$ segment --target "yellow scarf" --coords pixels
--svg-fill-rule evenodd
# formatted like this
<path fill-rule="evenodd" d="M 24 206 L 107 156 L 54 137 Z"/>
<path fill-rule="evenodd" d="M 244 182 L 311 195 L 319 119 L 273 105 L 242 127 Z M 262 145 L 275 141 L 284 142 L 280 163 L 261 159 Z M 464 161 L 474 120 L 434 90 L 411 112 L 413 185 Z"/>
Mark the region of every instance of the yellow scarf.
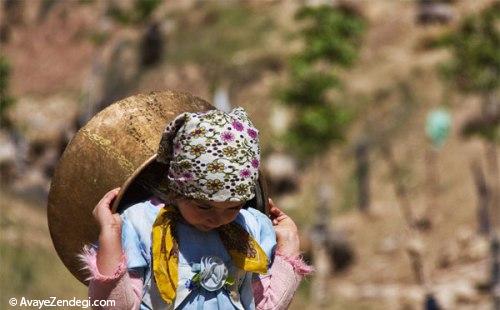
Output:
<path fill-rule="evenodd" d="M 157 286 L 161 296 L 167 303 L 172 303 L 175 297 L 178 281 L 178 247 L 175 229 L 176 225 L 182 218 L 178 210 L 173 206 L 165 206 L 160 211 L 154 223 L 152 231 L 152 244 L 153 270 Z M 224 246 L 230 255 L 233 263 L 237 267 L 245 271 L 263 274 L 267 272 L 268 262 L 267 256 L 260 246 L 250 234 L 242 227 L 235 222 L 222 226 L 217 229 L 221 240 Z"/>

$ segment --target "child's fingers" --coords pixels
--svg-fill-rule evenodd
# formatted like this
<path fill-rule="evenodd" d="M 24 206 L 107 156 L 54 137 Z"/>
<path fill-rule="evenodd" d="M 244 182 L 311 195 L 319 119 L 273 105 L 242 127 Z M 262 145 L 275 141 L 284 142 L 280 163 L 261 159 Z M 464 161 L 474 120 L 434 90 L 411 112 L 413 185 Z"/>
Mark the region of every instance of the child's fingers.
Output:
<path fill-rule="evenodd" d="M 269 210 L 269 211 L 271 219 L 275 219 L 279 217 L 280 213 L 279 209 L 278 209 L 275 207 L 274 207 Z"/>
<path fill-rule="evenodd" d="M 275 214 L 277 212 L 281 212 L 276 215 L 272 215 L 271 218 L 272 222 L 274 226 L 280 225 L 280 224 L 288 219 L 288 216 L 282 212 L 278 209 L 279 210 L 275 210 Z"/>
<path fill-rule="evenodd" d="M 274 226 L 281 224 L 279 223 L 281 222 L 287 219 L 288 219 L 288 217 L 282 210 L 275 206 L 274 201 L 273 203 L 272 199 L 269 199 L 270 211 L 269 209 L 270 215 L 270 217 Z"/>
<path fill-rule="evenodd" d="M 106 193 L 93 210 L 92 213 L 95 218 L 98 218 L 106 214 L 111 212 L 111 203 L 115 198 L 119 192 L 120 188 L 116 188 Z"/>
<path fill-rule="evenodd" d="M 281 212 L 281 210 L 275 205 L 274 201 L 270 198 L 269 199 L 269 204 L 270 208 L 269 208 L 272 213 L 277 216 L 279 216 Z"/>
<path fill-rule="evenodd" d="M 116 188 L 106 193 L 99 203 L 100 204 L 102 204 L 109 205 L 114 198 L 116 197 L 119 192 L 120 188 Z"/>
<path fill-rule="evenodd" d="M 273 215 L 273 216 L 277 218 L 281 218 L 286 217 L 286 215 L 282 210 L 277 207 L 273 207 L 270 211 Z"/>

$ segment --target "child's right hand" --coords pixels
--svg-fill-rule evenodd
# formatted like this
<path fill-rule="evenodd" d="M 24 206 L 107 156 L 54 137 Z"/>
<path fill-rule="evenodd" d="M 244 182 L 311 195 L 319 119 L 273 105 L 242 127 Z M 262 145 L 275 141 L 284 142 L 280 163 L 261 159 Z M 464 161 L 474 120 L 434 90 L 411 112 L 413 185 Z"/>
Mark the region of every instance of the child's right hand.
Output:
<path fill-rule="evenodd" d="M 101 233 L 109 231 L 112 232 L 121 232 L 121 226 L 122 222 L 119 214 L 117 213 L 113 214 L 111 211 L 111 202 L 115 199 L 119 192 L 120 188 L 116 188 L 106 193 L 96 206 L 92 213 L 94 217 L 98 223 L 100 227 Z"/>
<path fill-rule="evenodd" d="M 100 273 L 107 276 L 113 275 L 117 267 L 120 263 L 122 259 L 121 230 L 122 221 L 118 213 L 114 214 L 111 211 L 111 204 L 119 192 L 120 188 L 116 188 L 106 193 L 93 210 L 93 215 L 99 224 L 100 228 L 99 241 L 99 249 L 97 253 L 96 261 L 97 267 Z"/>

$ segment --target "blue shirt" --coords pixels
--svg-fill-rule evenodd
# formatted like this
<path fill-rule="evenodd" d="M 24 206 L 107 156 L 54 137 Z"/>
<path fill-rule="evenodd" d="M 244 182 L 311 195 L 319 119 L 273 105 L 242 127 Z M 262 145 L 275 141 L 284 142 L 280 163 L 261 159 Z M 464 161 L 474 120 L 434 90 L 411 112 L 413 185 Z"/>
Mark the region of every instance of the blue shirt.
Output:
<path fill-rule="evenodd" d="M 230 257 L 220 239 L 217 231 L 202 232 L 187 223 L 176 223 L 177 239 L 179 246 L 179 279 L 173 308 L 181 309 L 255 309 L 253 297 L 252 284 L 253 274 L 240 270 L 233 265 Z M 166 304 L 160 296 L 152 274 L 151 253 L 151 235 L 152 227 L 161 208 L 149 200 L 131 206 L 122 213 L 122 246 L 127 257 L 127 267 L 140 273 L 144 280 L 144 285 L 141 309 L 168 309 L 173 306 Z M 231 293 L 225 287 L 215 291 L 208 291 L 200 287 L 193 288 L 189 286 L 189 281 L 196 273 L 196 265 L 200 263 L 202 257 L 215 256 L 221 259 L 229 271 L 230 275 L 238 281 L 237 291 Z M 252 235 L 271 260 L 277 240 L 271 221 L 262 213 L 252 208 L 241 210 L 234 221 Z"/>

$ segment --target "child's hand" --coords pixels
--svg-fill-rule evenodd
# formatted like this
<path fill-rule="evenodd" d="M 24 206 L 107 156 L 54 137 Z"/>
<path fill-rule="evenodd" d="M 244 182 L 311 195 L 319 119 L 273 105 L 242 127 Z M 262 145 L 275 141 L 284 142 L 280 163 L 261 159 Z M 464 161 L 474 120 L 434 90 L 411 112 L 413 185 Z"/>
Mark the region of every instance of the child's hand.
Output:
<path fill-rule="evenodd" d="M 99 249 L 97 253 L 96 264 L 100 273 L 104 275 L 113 275 L 116 268 L 120 263 L 122 254 L 121 239 L 121 228 L 122 222 L 119 214 L 113 214 L 111 211 L 111 204 L 119 192 L 120 188 L 116 188 L 106 193 L 93 210 L 93 215 L 99 224 L 100 228 L 99 243 Z"/>
<path fill-rule="evenodd" d="M 290 256 L 296 256 L 300 254 L 300 244 L 297 226 L 295 224 L 291 218 L 285 214 L 285 213 L 275 206 L 273 201 L 269 198 L 270 212 L 270 216 L 273 223 L 276 234 L 277 240 L 277 251 L 283 255 Z"/>
<path fill-rule="evenodd" d="M 121 232 L 121 219 L 119 214 L 113 214 L 111 211 L 111 204 L 114 199 L 117 195 L 120 189 L 121 188 L 116 188 L 106 193 L 96 206 L 92 212 L 94 217 L 99 224 L 101 231 L 101 233 L 106 232 Z"/>

